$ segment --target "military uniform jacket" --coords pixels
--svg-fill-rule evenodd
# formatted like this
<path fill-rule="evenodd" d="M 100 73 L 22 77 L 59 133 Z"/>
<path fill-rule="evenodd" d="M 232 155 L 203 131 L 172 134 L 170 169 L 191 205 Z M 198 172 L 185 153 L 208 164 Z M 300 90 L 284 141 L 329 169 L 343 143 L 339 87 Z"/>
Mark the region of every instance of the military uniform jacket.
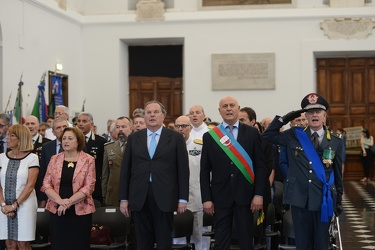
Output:
<path fill-rule="evenodd" d="M 289 164 L 289 168 L 287 178 L 284 184 L 284 203 L 303 208 L 307 208 L 311 211 L 320 211 L 322 202 L 323 184 L 318 178 L 297 137 L 295 126 L 283 132 L 279 131 L 283 124 L 277 115 L 262 136 L 272 143 L 286 147 Z M 326 130 L 323 139 L 317 151 L 318 155 L 322 159 L 324 149 L 330 149 L 335 151 L 335 156 L 331 165 L 327 166 L 323 163 L 325 170 L 327 182 L 332 171 L 334 171 L 334 182 L 330 188 L 334 204 L 341 201 L 343 191 L 342 180 L 342 142 L 341 137 L 337 134 Z M 309 127 L 305 131 L 310 139 L 311 136 Z"/>
<path fill-rule="evenodd" d="M 102 189 L 101 185 L 102 169 L 103 159 L 104 149 L 104 145 L 107 141 L 102 137 L 96 134 L 92 133 L 91 134 L 91 135 L 83 151 L 89 154 L 95 158 L 96 179 L 95 188 L 95 189 L 92 195 L 94 199 L 96 199 L 100 201 L 102 201 Z"/>
<path fill-rule="evenodd" d="M 104 145 L 104 153 L 102 175 L 102 194 L 105 200 L 105 204 L 109 206 L 119 206 L 119 183 L 120 177 L 121 167 L 123 156 L 123 152 L 121 152 L 120 144 L 117 140 L 116 142 L 109 142 Z"/>
<path fill-rule="evenodd" d="M 51 141 L 50 139 L 44 138 L 39 134 L 37 138 L 34 143 L 34 147 L 32 151 L 30 152 L 37 154 L 40 160 L 41 157 L 42 145 L 46 143 Z"/>

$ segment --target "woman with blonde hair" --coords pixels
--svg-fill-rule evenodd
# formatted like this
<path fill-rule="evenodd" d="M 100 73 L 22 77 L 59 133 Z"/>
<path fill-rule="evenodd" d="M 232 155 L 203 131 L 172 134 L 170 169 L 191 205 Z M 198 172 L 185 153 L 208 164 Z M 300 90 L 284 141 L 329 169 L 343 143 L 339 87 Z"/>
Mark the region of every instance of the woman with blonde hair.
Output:
<path fill-rule="evenodd" d="M 51 212 L 50 221 L 51 249 L 72 250 L 81 250 L 90 249 L 90 241 L 92 221 L 92 215 L 95 211 L 95 206 L 92 196 L 95 186 L 95 159 L 88 154 L 82 151 L 85 146 L 85 137 L 80 129 L 73 127 L 65 128 L 59 139 L 64 151 L 52 157 L 49 163 L 41 191 L 46 193 L 48 197 L 46 208 Z"/>
<path fill-rule="evenodd" d="M 37 211 L 37 200 L 34 188 L 39 171 L 39 165 L 38 156 L 30 152 L 33 148 L 31 133 L 27 127 L 22 125 L 17 124 L 10 127 L 6 136 L 8 148 L 12 150 L 0 155 L 0 201 L 1 205 L 0 222 L 0 239 L 6 239 L 6 250 L 18 249 L 23 250 L 31 250 L 30 241 L 35 240 L 35 235 Z"/>

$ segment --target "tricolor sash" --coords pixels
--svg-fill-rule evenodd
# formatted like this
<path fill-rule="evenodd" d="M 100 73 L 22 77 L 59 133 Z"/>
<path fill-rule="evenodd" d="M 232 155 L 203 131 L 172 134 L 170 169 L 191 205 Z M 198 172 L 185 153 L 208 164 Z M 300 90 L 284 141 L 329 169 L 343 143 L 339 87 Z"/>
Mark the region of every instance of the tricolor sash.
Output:
<path fill-rule="evenodd" d="M 322 161 L 314 148 L 310 139 L 307 135 L 302 128 L 296 128 L 295 131 L 300 143 L 304 150 L 309 161 L 312 162 L 312 166 L 318 178 L 323 184 L 323 195 L 321 209 L 321 222 L 328 222 L 328 216 L 333 216 L 333 202 L 331 194 L 330 187 L 334 182 L 334 174 L 332 170 L 328 182 L 326 180 L 325 169 L 323 165 Z"/>
<path fill-rule="evenodd" d="M 226 131 L 221 123 L 219 126 L 213 128 L 213 129 L 209 130 L 209 134 L 211 135 L 214 140 L 232 161 L 250 183 L 253 184 L 255 179 L 252 161 L 250 157 L 244 149 L 234 138 L 227 130 Z"/>

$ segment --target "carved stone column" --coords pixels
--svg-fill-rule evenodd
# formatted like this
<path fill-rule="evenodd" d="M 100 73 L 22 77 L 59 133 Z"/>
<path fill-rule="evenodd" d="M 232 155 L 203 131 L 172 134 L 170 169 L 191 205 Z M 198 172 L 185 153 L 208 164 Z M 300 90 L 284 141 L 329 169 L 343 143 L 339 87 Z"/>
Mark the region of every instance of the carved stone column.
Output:
<path fill-rule="evenodd" d="M 139 21 L 161 21 L 165 20 L 164 12 L 165 14 L 164 3 L 160 0 L 139 0 L 137 4 L 136 16 L 136 20 Z"/>

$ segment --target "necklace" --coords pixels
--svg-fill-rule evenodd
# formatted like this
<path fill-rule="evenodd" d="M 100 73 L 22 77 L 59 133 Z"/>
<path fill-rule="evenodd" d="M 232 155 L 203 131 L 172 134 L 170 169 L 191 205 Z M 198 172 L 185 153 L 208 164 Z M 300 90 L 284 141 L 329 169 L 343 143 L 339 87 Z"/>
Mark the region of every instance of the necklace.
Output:
<path fill-rule="evenodd" d="M 74 168 L 75 164 L 74 163 L 76 160 L 78 156 L 78 153 L 76 156 L 72 157 L 65 157 L 65 160 L 69 162 L 67 166 L 69 167 L 67 168 Z M 71 159 L 72 160 L 67 160 L 67 159 Z"/>
<path fill-rule="evenodd" d="M 16 150 L 12 150 L 13 156 L 14 158 L 18 158 L 19 151 L 17 154 L 14 152 Z"/>

